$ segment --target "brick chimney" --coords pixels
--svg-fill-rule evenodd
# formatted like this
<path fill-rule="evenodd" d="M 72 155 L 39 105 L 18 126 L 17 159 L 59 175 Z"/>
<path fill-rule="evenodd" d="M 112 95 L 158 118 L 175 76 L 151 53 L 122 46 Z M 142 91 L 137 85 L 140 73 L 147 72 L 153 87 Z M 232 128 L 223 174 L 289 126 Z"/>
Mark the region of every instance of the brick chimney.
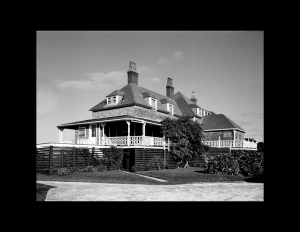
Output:
<path fill-rule="evenodd" d="M 129 70 L 127 71 L 128 77 L 128 84 L 130 84 L 130 83 L 138 85 L 138 75 L 139 75 L 136 70 L 136 63 L 135 63 L 131 61 L 130 60 L 129 66 Z"/>
<path fill-rule="evenodd" d="M 167 79 L 166 92 L 166 96 L 172 99 L 173 99 L 174 91 L 173 83 L 173 79 L 169 78 Z"/>
<path fill-rule="evenodd" d="M 197 104 L 197 99 L 195 95 L 195 93 L 196 92 L 192 91 L 192 96 L 191 94 L 190 100 L 195 104 Z"/>

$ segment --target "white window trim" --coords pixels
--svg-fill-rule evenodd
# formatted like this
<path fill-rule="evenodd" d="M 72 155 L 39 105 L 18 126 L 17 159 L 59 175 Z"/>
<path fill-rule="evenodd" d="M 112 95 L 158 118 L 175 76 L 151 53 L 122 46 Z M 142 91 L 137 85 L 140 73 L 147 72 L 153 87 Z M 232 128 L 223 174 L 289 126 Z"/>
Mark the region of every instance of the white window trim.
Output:
<path fill-rule="evenodd" d="M 114 96 L 107 97 L 107 105 L 111 105 L 113 105 L 118 104 L 118 103 L 121 98 L 122 97 L 118 95 L 114 95 Z M 112 102 L 113 97 L 116 97 L 116 103 L 111 103 L 109 104 L 108 101 L 109 100 Z"/>
<path fill-rule="evenodd" d="M 157 99 L 150 97 L 149 96 L 148 101 L 153 110 L 157 110 Z M 154 100 L 155 104 L 155 105 L 153 108 L 152 103 L 152 98 Z"/>
<path fill-rule="evenodd" d="M 197 114 L 200 116 L 202 116 L 202 109 L 198 108 L 197 109 Z"/>
<path fill-rule="evenodd" d="M 78 138 L 82 138 L 86 137 L 86 127 L 79 126 L 78 133 Z M 80 136 L 80 132 L 79 134 L 80 129 L 84 129 L 84 136 Z"/>
<path fill-rule="evenodd" d="M 174 113 L 174 105 L 169 103 L 167 103 L 167 109 L 171 114 L 173 117 Z M 170 106 L 173 106 L 171 107 L 172 111 L 170 110 Z"/>

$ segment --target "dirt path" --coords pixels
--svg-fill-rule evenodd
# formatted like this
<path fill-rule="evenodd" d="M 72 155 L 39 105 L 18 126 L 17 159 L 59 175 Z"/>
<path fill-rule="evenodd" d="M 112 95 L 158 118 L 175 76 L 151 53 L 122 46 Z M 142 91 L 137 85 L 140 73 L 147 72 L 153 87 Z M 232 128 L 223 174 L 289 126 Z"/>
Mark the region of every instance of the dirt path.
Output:
<path fill-rule="evenodd" d="M 46 201 L 264 201 L 264 183 L 259 183 L 234 182 L 228 183 L 200 183 L 177 185 L 152 185 L 118 184 L 93 183 L 71 182 L 38 181 L 36 181 L 39 183 L 56 187 L 57 188 L 50 189 L 45 200 Z"/>

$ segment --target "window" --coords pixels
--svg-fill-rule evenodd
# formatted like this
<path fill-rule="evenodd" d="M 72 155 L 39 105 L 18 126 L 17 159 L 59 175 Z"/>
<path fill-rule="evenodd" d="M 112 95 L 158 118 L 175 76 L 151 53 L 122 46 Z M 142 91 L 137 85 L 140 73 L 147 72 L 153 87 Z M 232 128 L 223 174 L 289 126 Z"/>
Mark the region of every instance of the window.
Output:
<path fill-rule="evenodd" d="M 225 132 L 224 134 L 223 132 L 223 137 L 232 137 L 232 133 L 230 132 Z"/>
<path fill-rule="evenodd" d="M 198 108 L 197 109 L 197 114 L 200 116 L 202 116 L 202 109 Z"/>
<path fill-rule="evenodd" d="M 84 127 L 79 127 L 78 133 L 78 137 L 86 137 L 86 128 Z"/>
<path fill-rule="evenodd" d="M 171 114 L 172 116 L 174 113 L 174 106 L 172 104 L 168 103 L 167 104 L 167 109 Z"/>
<path fill-rule="evenodd" d="M 92 125 L 92 137 L 96 137 L 96 125 Z"/>
<path fill-rule="evenodd" d="M 118 103 L 118 101 L 120 97 L 118 96 L 110 96 L 112 97 L 107 97 L 107 105 L 114 104 Z"/>
<path fill-rule="evenodd" d="M 150 98 L 150 104 L 152 107 L 152 108 L 156 110 L 157 108 L 157 99 L 155 99 L 151 97 Z"/>

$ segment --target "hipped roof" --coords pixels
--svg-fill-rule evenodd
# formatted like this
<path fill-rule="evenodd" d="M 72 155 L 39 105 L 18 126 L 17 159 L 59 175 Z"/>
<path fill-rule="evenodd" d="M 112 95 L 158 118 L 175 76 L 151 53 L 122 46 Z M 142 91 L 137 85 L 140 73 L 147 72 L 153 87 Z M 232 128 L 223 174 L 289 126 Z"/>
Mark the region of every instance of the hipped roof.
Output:
<path fill-rule="evenodd" d="M 160 100 L 162 99 L 166 99 L 166 101 L 171 102 L 174 106 L 174 115 L 178 116 L 182 115 L 181 111 L 177 105 L 177 103 L 173 100 L 168 97 L 163 95 L 147 89 L 131 83 L 130 83 L 125 86 L 118 91 L 120 91 L 124 93 L 124 95 L 123 100 L 118 103 L 114 105 L 107 105 L 106 103 L 106 99 L 105 99 L 95 106 L 90 109 L 89 111 L 100 111 L 124 107 L 128 106 L 137 105 L 142 107 L 151 109 L 152 108 L 143 96 L 147 96 L 148 95 L 157 99 L 158 99 L 157 104 L 157 110 L 164 113 L 169 114 L 170 112 L 161 104 Z M 116 92 L 115 90 L 113 93 Z"/>

